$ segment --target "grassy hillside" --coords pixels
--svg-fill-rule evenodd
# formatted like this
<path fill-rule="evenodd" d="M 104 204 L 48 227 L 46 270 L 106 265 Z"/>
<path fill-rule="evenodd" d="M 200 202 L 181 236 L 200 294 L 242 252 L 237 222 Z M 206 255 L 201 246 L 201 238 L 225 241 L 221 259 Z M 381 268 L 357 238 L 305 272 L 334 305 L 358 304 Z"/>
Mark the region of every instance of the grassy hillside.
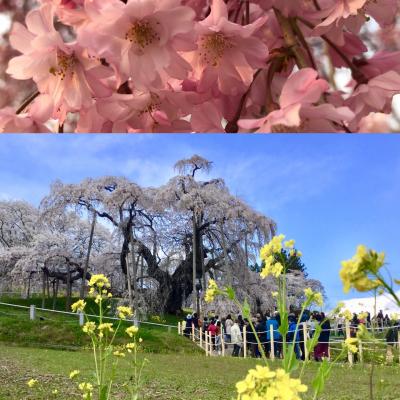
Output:
<path fill-rule="evenodd" d="M 67 315 L 37 310 L 37 318 L 33 322 L 29 318 L 29 310 L 0 305 L 0 341 L 12 345 L 61 349 L 76 350 L 89 345 L 89 338 L 82 332 L 77 315 Z M 160 318 L 167 325 L 173 325 L 173 327 L 161 326 L 146 324 L 141 324 L 140 334 L 144 341 L 145 352 L 172 353 L 201 353 L 201 350 L 187 339 L 177 335 L 177 317 L 168 316 Z M 20 299 L 2 298 L 0 302 L 17 304 L 27 306 L 32 304 L 41 307 L 41 299 L 32 299 L 26 300 Z M 97 309 L 93 301 L 89 299 L 87 307 L 88 312 L 96 314 Z M 127 341 L 122 328 L 116 339 L 117 343 Z M 57 302 L 57 308 L 65 311 L 65 299 L 60 298 Z M 127 322 L 123 322 L 122 327 L 123 329 L 131 324 Z"/>
<path fill-rule="evenodd" d="M 144 399 L 185 400 L 221 400 L 235 398 L 235 383 L 246 375 L 247 370 L 256 364 L 257 360 L 214 357 L 209 358 L 193 354 L 163 354 L 149 353 L 144 356 L 149 360 L 144 373 Z M 74 384 L 67 377 L 71 370 L 78 368 L 81 372 L 80 381 L 91 378 L 92 359 L 89 351 L 70 352 L 29 348 L 10 347 L 0 344 L 1 363 L 0 368 L 0 400 L 37 400 L 52 399 L 51 391 L 56 388 L 62 391 L 57 398 L 63 400 L 78 399 Z M 356 366 L 352 368 L 344 365 L 335 367 L 328 383 L 326 393 L 318 400 L 364 400 L 369 398 L 369 367 Z M 393 367 L 379 366 L 374 369 L 375 400 L 398 400 L 400 391 L 399 369 Z M 130 367 L 128 361 L 123 359 L 120 365 L 117 380 L 118 385 L 114 398 L 119 400 L 125 391 L 121 384 L 129 375 Z M 32 378 L 37 379 L 45 384 L 43 393 L 32 391 L 25 383 Z M 305 384 L 309 382 L 318 365 L 313 363 L 305 378 Z M 312 398 L 311 393 L 304 398 L 308 400 Z"/>

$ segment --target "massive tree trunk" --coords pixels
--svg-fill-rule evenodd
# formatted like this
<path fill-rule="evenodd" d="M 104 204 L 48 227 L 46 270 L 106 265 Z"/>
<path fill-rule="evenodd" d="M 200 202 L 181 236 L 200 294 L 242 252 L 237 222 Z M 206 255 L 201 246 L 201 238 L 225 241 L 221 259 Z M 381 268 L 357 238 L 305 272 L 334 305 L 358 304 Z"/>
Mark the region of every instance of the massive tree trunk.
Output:
<path fill-rule="evenodd" d="M 96 214 L 97 213 L 93 212 L 93 217 L 91 227 L 89 240 L 87 253 L 84 266 L 82 281 L 80 291 L 80 297 L 82 300 L 85 296 L 85 289 L 86 277 L 85 279 L 88 270 L 90 255 L 92 247 L 93 241 L 94 232 L 96 220 Z"/>
<path fill-rule="evenodd" d="M 193 273 L 192 269 L 193 263 L 193 256 L 191 252 L 187 254 L 185 259 L 180 263 L 172 275 L 165 271 L 159 268 L 156 258 L 148 248 L 144 244 L 137 240 L 134 241 L 139 244 L 138 252 L 143 256 L 148 266 L 148 276 L 156 280 L 159 284 L 159 298 L 162 299 L 162 310 L 159 311 L 175 314 L 181 311 L 183 301 L 184 293 L 190 294 L 196 288 L 193 288 Z M 211 268 L 215 268 L 220 259 L 219 258 L 215 260 L 210 260 L 204 268 L 206 274 Z M 202 268 L 200 260 L 200 256 L 196 261 L 196 276 L 201 277 L 202 275 Z"/>

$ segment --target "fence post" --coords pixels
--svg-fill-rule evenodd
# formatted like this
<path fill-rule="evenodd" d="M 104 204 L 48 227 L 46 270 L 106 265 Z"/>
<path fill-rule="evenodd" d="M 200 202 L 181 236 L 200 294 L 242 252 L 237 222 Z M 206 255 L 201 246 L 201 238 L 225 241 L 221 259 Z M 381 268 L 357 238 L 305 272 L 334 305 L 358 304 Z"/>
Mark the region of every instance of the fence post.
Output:
<path fill-rule="evenodd" d="M 224 358 L 225 354 L 225 343 L 223 330 L 222 329 L 221 336 L 221 347 L 222 355 Z"/>
<path fill-rule="evenodd" d="M 213 342 L 211 332 L 208 333 L 209 337 L 208 339 L 209 347 L 209 355 L 211 356 L 213 353 Z"/>
<path fill-rule="evenodd" d="M 351 337 L 350 334 L 350 324 L 348 320 L 346 320 L 345 328 L 346 330 L 346 339 Z M 352 366 L 353 364 L 353 355 L 351 351 L 349 349 L 348 351 L 348 360 L 350 365 Z"/>
<path fill-rule="evenodd" d="M 200 347 L 203 348 L 203 331 L 201 326 L 199 330 L 200 334 Z"/>
<path fill-rule="evenodd" d="M 399 365 L 400 363 L 400 330 L 398 330 L 398 347 L 399 361 Z"/>
<path fill-rule="evenodd" d="M 182 334 L 181 333 L 181 329 L 180 325 L 181 325 L 180 321 L 178 321 L 178 335 Z"/>
<path fill-rule="evenodd" d="M 247 354 L 247 346 L 246 329 L 246 325 L 244 325 L 243 328 L 243 357 L 246 358 Z"/>
<path fill-rule="evenodd" d="M 308 350 L 307 346 L 307 342 L 308 336 L 307 327 L 306 323 L 303 323 L 303 333 L 304 349 L 305 353 L 304 355 L 306 362 L 309 358 Z M 328 347 L 329 349 L 329 346 Z"/>
<path fill-rule="evenodd" d="M 274 332 L 273 325 L 270 325 L 270 357 L 273 361 L 275 358 L 275 354 L 274 337 Z"/>
<path fill-rule="evenodd" d="M 81 312 L 79 312 L 79 325 L 82 326 L 84 325 L 84 314 Z"/>
<path fill-rule="evenodd" d="M 195 342 L 195 328 L 193 322 L 192 325 L 192 341 Z"/>
<path fill-rule="evenodd" d="M 205 331 L 205 348 L 206 356 L 210 355 L 209 354 L 208 341 L 208 333 L 209 332 Z"/>
<path fill-rule="evenodd" d="M 359 344 L 359 355 L 360 363 L 363 363 L 363 355 L 362 342 L 360 339 Z"/>
<path fill-rule="evenodd" d="M 30 305 L 30 320 L 35 320 L 36 313 L 36 309 L 35 305 Z"/>

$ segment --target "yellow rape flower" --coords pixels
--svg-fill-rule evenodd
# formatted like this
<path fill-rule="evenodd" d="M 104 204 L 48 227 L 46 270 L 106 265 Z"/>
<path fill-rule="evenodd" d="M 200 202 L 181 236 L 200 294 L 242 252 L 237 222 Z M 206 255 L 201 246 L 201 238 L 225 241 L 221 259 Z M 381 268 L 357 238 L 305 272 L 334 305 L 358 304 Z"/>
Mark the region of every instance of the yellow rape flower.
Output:
<path fill-rule="evenodd" d="M 261 278 L 265 278 L 270 275 L 272 275 L 276 277 L 277 279 L 282 273 L 284 268 L 282 264 L 279 262 L 274 262 L 276 263 L 266 264 L 265 265 L 260 274 Z"/>
<path fill-rule="evenodd" d="M 357 338 L 347 338 L 343 343 L 344 347 L 348 349 L 349 351 L 353 353 L 357 353 L 358 351 L 358 349 L 357 345 L 359 344 L 359 339 Z"/>
<path fill-rule="evenodd" d="M 119 306 L 117 307 L 118 317 L 121 319 L 125 319 L 128 317 L 133 315 L 133 313 L 130 307 L 123 306 Z"/>
<path fill-rule="evenodd" d="M 378 273 L 379 269 L 384 265 L 385 254 L 383 252 L 379 253 L 373 250 L 367 249 L 365 245 L 359 245 L 357 248 L 356 253 L 352 258 L 341 262 L 342 268 L 340 271 L 340 275 L 343 285 L 343 290 L 347 293 L 352 287 L 359 291 L 369 291 L 382 285 L 382 282 L 375 278 L 370 277 Z"/>
<path fill-rule="evenodd" d="M 318 292 L 314 292 L 311 288 L 305 288 L 304 291 L 308 303 L 311 304 L 313 303 L 321 307 L 323 306 L 323 299 L 322 294 Z"/>
<path fill-rule="evenodd" d="M 293 248 L 295 244 L 295 240 L 291 239 L 292 240 L 285 241 L 284 244 L 285 247 L 291 249 Z"/>
<path fill-rule="evenodd" d="M 128 336 L 132 337 L 137 334 L 137 333 L 139 329 L 139 328 L 135 326 L 132 326 L 128 327 L 125 331 L 128 335 Z"/>
<path fill-rule="evenodd" d="M 133 352 L 131 351 L 134 350 L 136 346 L 136 344 L 131 342 L 132 343 L 127 343 L 125 347 L 126 347 L 126 348 L 129 353 Z"/>
<path fill-rule="evenodd" d="M 118 351 L 114 351 L 113 354 L 114 356 L 123 358 L 124 356 L 125 358 L 125 353 Z"/>
<path fill-rule="evenodd" d="M 368 313 L 366 312 L 362 312 L 360 313 L 359 313 L 357 317 L 359 320 L 363 320 L 367 319 L 368 315 Z"/>
<path fill-rule="evenodd" d="M 91 276 L 91 278 L 89 282 L 89 286 L 94 287 L 98 287 L 101 291 L 103 287 L 108 288 L 110 288 L 110 284 L 108 278 L 103 274 L 95 274 Z"/>
<path fill-rule="evenodd" d="M 390 315 L 390 319 L 393 321 L 396 321 L 400 319 L 399 316 L 399 314 L 398 313 L 394 313 Z"/>
<path fill-rule="evenodd" d="M 89 383 L 85 382 L 83 382 L 78 385 L 79 389 L 85 393 L 91 393 L 93 390 L 93 385 Z"/>
<path fill-rule="evenodd" d="M 79 300 L 71 305 L 71 308 L 73 312 L 83 312 L 86 305 L 86 303 L 85 301 L 80 299 L 81 300 Z"/>
<path fill-rule="evenodd" d="M 96 328 L 96 326 L 95 322 L 89 321 L 85 323 L 82 329 L 84 333 L 89 333 L 89 334 L 94 332 Z"/>
<path fill-rule="evenodd" d="M 214 279 L 209 279 L 208 286 L 208 287 L 205 294 L 205 300 L 206 302 L 210 302 L 214 301 L 214 298 L 220 293 L 220 289 L 219 291 L 217 284 Z"/>
<path fill-rule="evenodd" d="M 27 383 L 27 385 L 31 388 L 38 384 L 38 380 L 34 379 L 30 379 Z"/>
<path fill-rule="evenodd" d="M 263 246 L 260 251 L 260 258 L 264 260 L 271 255 L 275 254 L 276 253 L 280 253 L 283 247 L 282 242 L 285 238 L 286 237 L 282 234 L 273 237 L 270 242 Z"/>
<path fill-rule="evenodd" d="M 349 321 L 352 320 L 353 316 L 353 315 L 350 310 L 345 310 L 338 315 L 344 318 Z"/>
<path fill-rule="evenodd" d="M 292 379 L 289 374 L 282 369 L 277 369 L 276 371 L 270 370 L 268 366 L 263 366 L 257 365 L 255 369 L 250 369 L 245 379 L 236 383 L 236 387 L 238 395 L 238 400 L 251 400 L 255 399 L 260 400 L 266 399 L 271 400 L 279 399 L 290 400 L 301 400 L 299 394 L 307 391 L 307 386 L 302 384 L 299 379 Z"/>
<path fill-rule="evenodd" d="M 112 323 L 103 323 L 98 325 L 97 329 L 102 332 L 104 331 L 107 332 L 107 331 L 111 333 L 112 332 L 114 332 L 113 325 Z"/>
<path fill-rule="evenodd" d="M 69 374 L 69 378 L 72 379 L 79 375 L 80 373 L 80 371 L 78 370 L 74 370 Z"/>

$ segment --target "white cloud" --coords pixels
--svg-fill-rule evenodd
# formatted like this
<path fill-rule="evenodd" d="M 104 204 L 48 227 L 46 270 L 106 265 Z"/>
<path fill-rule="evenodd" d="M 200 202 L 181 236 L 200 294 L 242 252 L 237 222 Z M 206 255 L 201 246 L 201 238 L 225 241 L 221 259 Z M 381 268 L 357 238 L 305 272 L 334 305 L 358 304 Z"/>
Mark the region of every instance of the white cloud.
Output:
<path fill-rule="evenodd" d="M 359 313 L 363 311 L 367 311 L 374 315 L 375 305 L 375 297 L 366 297 L 364 298 L 354 298 L 346 300 L 342 300 L 345 305 L 344 308 L 349 310 L 352 312 Z M 400 309 L 393 299 L 386 295 L 381 295 L 376 297 L 376 310 L 377 314 L 381 309 L 384 314 L 399 313 Z M 400 297 L 400 290 L 395 294 Z"/>

